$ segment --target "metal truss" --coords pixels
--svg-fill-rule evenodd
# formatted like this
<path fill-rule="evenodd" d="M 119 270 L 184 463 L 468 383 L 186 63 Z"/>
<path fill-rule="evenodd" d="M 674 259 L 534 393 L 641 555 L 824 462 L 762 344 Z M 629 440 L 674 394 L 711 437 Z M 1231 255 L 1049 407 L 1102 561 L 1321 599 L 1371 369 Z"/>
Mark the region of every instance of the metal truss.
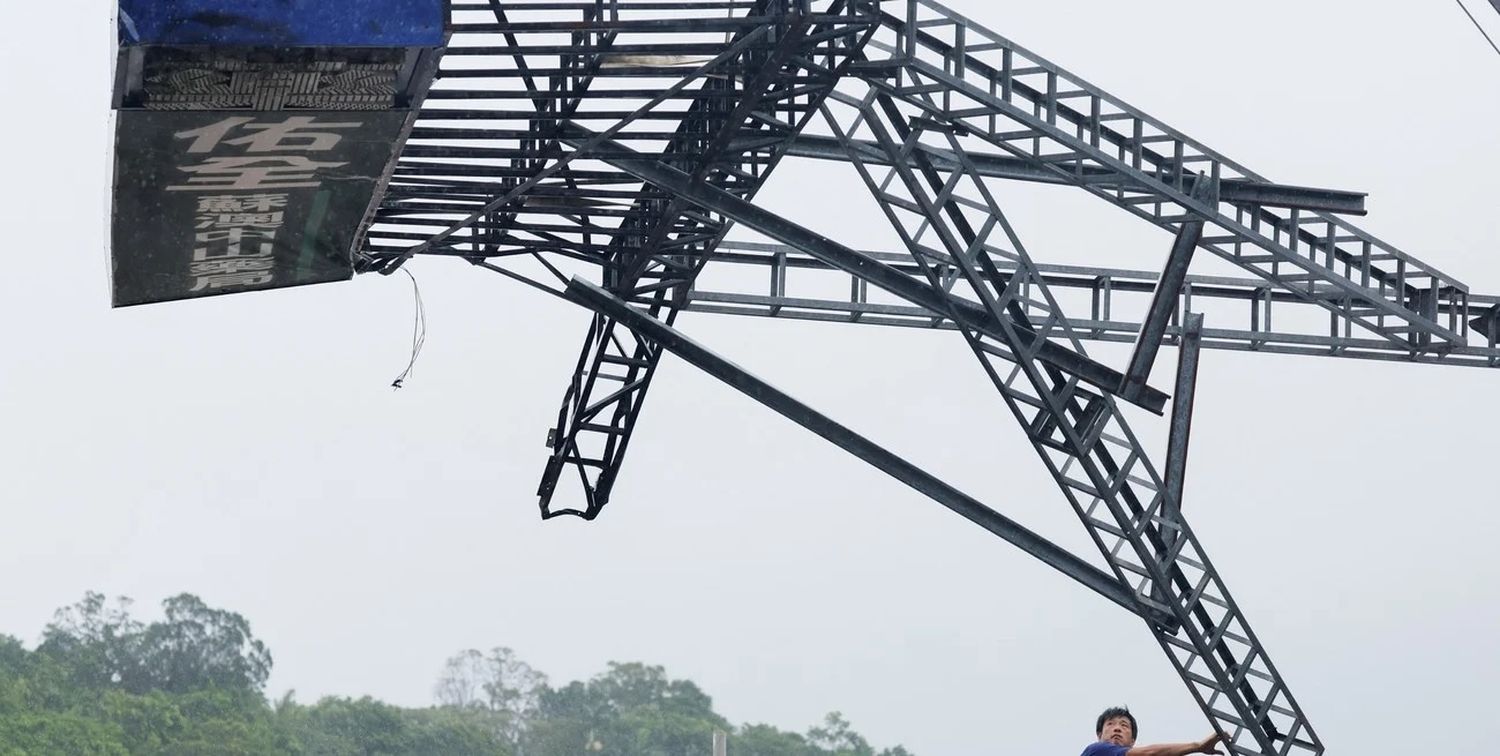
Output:
<path fill-rule="evenodd" d="M 1121 584 L 1130 588 L 1145 612 L 1168 613 L 1179 623 L 1169 630 L 1153 624 L 1157 637 L 1208 714 L 1230 736 L 1236 753 L 1321 753 L 1322 748 L 1290 694 L 1178 512 L 1097 372 L 1089 382 L 1081 377 L 1090 364 L 1040 277 L 1030 273 L 1004 276 L 986 263 L 991 252 L 1009 256 L 1027 272 L 1026 257 L 981 182 L 974 182 L 985 202 L 957 195 L 951 183 L 943 184 L 937 200 L 918 193 L 911 167 L 900 167 L 910 197 L 892 194 L 888 182 L 868 180 L 894 222 L 913 221 L 899 216 L 897 208 L 917 215 L 911 226 L 898 225 L 919 266 L 930 256 L 921 236 L 934 229 L 988 318 L 975 314 L 973 300 L 951 294 L 957 280 L 945 281 L 936 267 L 928 266 L 926 286 L 882 264 L 721 191 L 692 183 L 680 171 L 628 155 L 613 159 L 634 175 L 777 239 L 901 297 L 942 310 L 957 323 L 1089 530 Z M 1058 346 L 1052 337 L 1071 344 L 1079 369 L 1065 372 L 1050 351 Z M 986 242 L 1000 224 L 1016 252 L 1004 252 Z M 966 208 L 980 208 L 978 218 L 947 218 L 947 211 Z M 1125 379 L 1116 373 L 1116 389 Z"/>
<path fill-rule="evenodd" d="M 1267 183 L 1262 177 L 1073 74 L 930 0 L 905 0 L 895 5 L 903 15 L 882 12 L 882 31 L 868 48 L 884 52 L 892 77 L 873 83 L 932 118 L 949 122 L 1007 154 L 1107 200 L 1141 218 L 1173 231 L 1192 218 L 1209 224 L 1199 246 L 1283 290 L 1319 304 L 1335 315 L 1334 337 L 1366 332 L 1404 346 L 1412 354 L 1443 353 L 1471 344 L 1469 289 L 1457 280 L 1330 213 L 1296 208 L 1284 212 L 1254 202 L 1226 200 L 1221 187 L 1226 180 Z M 1207 201 L 1190 197 L 1190 182 L 1199 174 L 1211 181 Z"/>
<path fill-rule="evenodd" d="M 1478 296 L 1453 277 L 1353 226 L 1346 217 L 1365 213 L 1362 193 L 1272 182 L 1003 37 L 929 0 L 489 0 L 454 4 L 454 38 L 359 253 L 360 270 L 390 273 L 416 255 L 456 257 L 585 305 L 595 314 L 564 396 L 538 492 L 543 515 L 595 517 L 608 502 L 659 360 L 671 351 L 1140 616 L 1234 754 L 1322 754 L 1321 742 L 1181 514 L 1198 347 L 1500 368 L 1500 296 Z M 716 356 L 673 328 L 684 311 L 958 331 L 967 343 L 1097 546 L 1108 569 L 1099 570 Z M 991 193 L 996 181 L 1040 182 L 1077 187 L 1175 236 L 1160 272 L 1036 262 Z M 753 204 L 769 174 L 786 158 L 837 161 L 856 170 L 906 249 L 883 252 L 857 251 Z M 1122 414 L 1122 400 L 1161 415 L 1173 399 L 1165 472 L 1160 474 Z M 1145 383 L 1163 344 L 1182 346 L 1174 397 Z M 1119 370 L 1088 355 L 1084 341 L 1133 343 L 1130 364 Z M 1199 249 L 1245 273 L 1236 277 L 1189 274 Z M 748 227 L 773 243 L 726 242 L 733 225 Z M 559 493 L 573 479 L 581 495 Z"/>
<path fill-rule="evenodd" d="M 752 3 L 617 2 L 573 4 L 586 18 L 583 24 L 514 23 L 509 16 L 532 7 L 555 11 L 557 4 L 491 3 L 497 25 L 479 25 L 479 31 L 503 31 L 514 63 L 510 69 L 457 69 L 464 78 L 500 82 L 495 90 L 435 90 L 437 100 L 521 95 L 512 84 L 519 77 L 534 105 L 523 130 L 479 123 L 520 117 L 517 112 L 425 110 L 413 138 L 440 142 L 407 149 L 396 175 L 418 183 L 406 184 L 387 201 L 382 218 L 403 221 L 469 211 L 443 241 L 443 250 L 475 259 L 551 252 L 599 264 L 604 285 L 623 296 L 646 303 L 669 323 L 674 320 L 696 275 L 730 226 L 722 219 L 611 171 L 576 167 L 560 158 L 559 128 L 564 121 L 616 121 L 614 138 L 647 145 L 664 161 L 700 181 L 748 199 L 753 196 L 875 28 L 872 5 L 833 0 L 814 13 L 808 2 L 757 0 Z M 538 489 L 544 518 L 567 513 L 593 518 L 607 502 L 656 367 L 657 351 L 602 315 L 591 325 L 547 445 L 552 448 Z M 462 201 L 446 190 L 434 193 L 432 175 L 461 166 L 435 165 L 426 158 L 511 159 L 501 170 L 500 202 L 471 181 Z M 657 105 L 681 100 L 674 129 L 617 128 L 658 115 Z M 608 87 L 600 80 L 678 78 L 679 91 Z M 628 33 L 655 40 L 665 33 L 695 37 L 706 31 L 725 35 L 716 45 L 685 41 L 630 44 Z M 580 483 L 583 503 L 551 506 L 556 486 L 572 476 Z M 521 43 L 518 35 L 552 33 L 572 28 L 572 47 Z M 659 19 L 660 10 L 723 11 L 724 19 Z M 690 56 L 712 51 L 717 57 L 697 68 L 703 84 L 691 90 L 680 66 L 703 62 Z M 387 271 L 414 253 L 410 249 L 372 254 L 371 265 Z M 600 109 L 598 103 L 644 101 L 634 112 Z M 514 147 L 475 147 L 459 140 L 517 141 Z M 451 119 L 477 121 L 460 128 L 435 126 Z M 545 91 L 537 81 L 544 71 L 552 76 Z M 528 62 L 557 56 L 559 64 Z"/>
<path fill-rule="evenodd" d="M 1217 729 L 1230 735 L 1229 747 L 1236 753 L 1321 753 L 1323 747 L 1195 538 L 1113 398 L 1042 362 L 1016 330 L 1026 329 L 1085 353 L 1075 330 L 962 146 L 961 127 L 910 116 L 877 87 L 860 99 L 839 98 L 857 107 L 854 121 L 846 127 L 829 114 L 831 125 L 866 184 L 931 286 L 949 289 L 962 285 L 993 314 L 1010 313 L 1017 329 L 1003 332 L 999 341 L 965 327 L 959 329 L 1121 583 L 1134 586 L 1141 604 L 1174 613 L 1175 627 L 1150 624 L 1154 634 Z M 891 167 L 880 177 L 864 163 L 853 140 L 867 130 Z M 934 136 L 946 142 L 957 163 L 948 170 L 936 167 L 915 147 Z M 1010 261 L 1006 272 L 994 266 L 996 257 Z"/>
<path fill-rule="evenodd" d="M 738 100 L 708 99 L 695 104 L 698 112 L 720 116 L 685 118 L 661 159 L 690 173 L 693 182 L 711 185 L 746 199 L 752 198 L 784 153 L 789 142 L 814 113 L 874 28 L 866 17 L 838 15 L 845 8 L 836 2 L 829 12 L 834 19 L 814 26 L 805 14 L 792 14 L 785 3 L 776 9 L 785 21 L 775 28 L 778 43 L 765 56 L 746 65 Z M 602 315 L 592 325 L 549 443 L 553 447 L 539 490 L 544 517 L 567 513 L 593 518 L 607 502 L 654 371 L 659 351 Z M 649 298 L 651 310 L 671 323 L 685 303 L 684 295 L 730 226 L 724 218 L 697 210 L 678 196 L 659 201 L 644 189 L 613 240 L 604 264 L 604 283 L 624 297 Z M 568 468 L 576 471 L 585 499 L 584 508 L 550 508 L 555 486 Z M 717 80 L 706 92 L 724 88 Z"/>
<path fill-rule="evenodd" d="M 1203 348 L 1405 362 L 1425 362 L 1484 367 L 1500 367 L 1500 350 L 1489 337 L 1445 353 L 1417 353 L 1385 339 L 1329 334 L 1333 314 L 1304 297 L 1281 290 L 1261 279 L 1189 274 L 1178 295 L 1163 339 L 1173 345 L 1180 339 L 1183 320 L 1188 311 L 1206 312 L 1214 326 L 1203 330 Z M 739 269 L 740 274 L 719 276 L 709 285 L 701 281 L 689 294 L 687 310 L 708 313 L 927 329 L 952 329 L 956 327 L 944 315 L 903 302 L 875 297 L 857 280 L 785 245 L 727 240 L 710 258 L 716 269 Z M 1062 301 L 1074 304 L 1072 322 L 1080 338 L 1089 341 L 1134 343 L 1160 276 L 1160 272 L 1105 267 L 1035 263 L 1040 275 Z M 921 275 L 905 253 L 865 251 L 869 255 L 913 276 Z M 1469 308 L 1483 312 L 1500 305 L 1500 295 L 1469 295 Z M 1007 260 L 996 260 L 997 268 L 1008 273 L 1015 267 Z"/>

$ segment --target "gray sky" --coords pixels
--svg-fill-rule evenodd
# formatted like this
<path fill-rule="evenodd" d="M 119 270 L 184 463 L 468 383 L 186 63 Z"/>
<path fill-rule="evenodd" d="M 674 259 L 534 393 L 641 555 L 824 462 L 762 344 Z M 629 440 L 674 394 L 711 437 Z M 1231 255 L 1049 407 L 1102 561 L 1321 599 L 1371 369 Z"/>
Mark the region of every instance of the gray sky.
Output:
<path fill-rule="evenodd" d="M 109 2 L 10 4 L 0 14 L 0 69 L 11 73 L 0 143 L 9 146 L 0 215 L 11 239 L 0 299 L 9 356 L 0 367 L 0 573 L 7 576 L 0 631 L 34 642 L 53 610 L 92 590 L 135 597 L 146 615 L 163 597 L 185 590 L 248 616 L 277 659 L 269 693 L 372 695 L 403 705 L 426 705 L 443 658 L 463 648 L 507 645 L 558 681 L 593 675 L 609 660 L 649 660 L 703 685 L 730 718 L 800 730 L 837 707 L 878 744 L 903 743 L 924 755 L 1076 753 L 1101 706 L 1127 701 L 1141 717 L 1144 740 L 1198 738 L 1208 728 L 1144 627 L 1094 595 L 685 365 L 669 360 L 659 374 L 611 507 L 597 523 L 538 521 L 533 494 L 546 450 L 541 446 L 583 336 L 584 313 L 458 262 L 415 261 L 430 321 L 427 347 L 405 390 L 388 388 L 406 361 L 413 302 L 404 276 L 111 312 L 107 289 Z M 1456 752 L 1487 747 L 1500 650 L 1500 517 L 1494 465 L 1497 375 L 1489 370 L 1205 352 L 1186 504 L 1194 528 L 1321 736 L 1334 752 Z M 1500 60 L 1451 3 L 1227 3 L 965 2 L 954 7 L 1280 182 L 1368 191 L 1371 214 L 1358 224 L 1487 294 L 1500 290 L 1493 177 L 1500 174 Z M 687 332 L 1051 537 L 1093 557 L 1083 531 L 956 335 L 699 316 L 681 319 Z M 1155 267 L 1171 238 L 1082 193 L 1017 185 L 1003 192 L 1012 221 L 1038 261 Z M 880 219 L 836 167 L 784 165 L 762 196 L 766 204 L 851 243 L 887 246 Z M 1160 450 L 1165 421 L 1141 419 L 1135 430 Z M 1091 346 L 1092 354 L 1123 366 L 1125 351 Z M 1167 386 L 1175 352 L 1165 350 L 1156 383 Z"/>

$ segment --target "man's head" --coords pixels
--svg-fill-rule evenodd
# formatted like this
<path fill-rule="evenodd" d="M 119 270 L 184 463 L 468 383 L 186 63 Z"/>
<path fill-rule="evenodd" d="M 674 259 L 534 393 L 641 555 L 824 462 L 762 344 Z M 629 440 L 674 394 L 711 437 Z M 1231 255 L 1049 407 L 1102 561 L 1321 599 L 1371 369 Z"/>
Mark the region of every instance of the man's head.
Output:
<path fill-rule="evenodd" d="M 1096 735 L 1101 742 L 1108 742 L 1116 745 L 1131 746 L 1135 743 L 1137 735 L 1137 723 L 1135 718 L 1126 707 L 1110 707 L 1100 714 L 1096 722 Z"/>

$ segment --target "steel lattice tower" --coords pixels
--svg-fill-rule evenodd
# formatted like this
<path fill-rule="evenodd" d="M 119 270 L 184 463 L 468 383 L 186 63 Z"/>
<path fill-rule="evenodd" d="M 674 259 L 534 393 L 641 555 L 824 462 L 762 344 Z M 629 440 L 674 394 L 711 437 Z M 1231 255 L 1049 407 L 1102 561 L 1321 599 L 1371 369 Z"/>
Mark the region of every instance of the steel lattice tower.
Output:
<path fill-rule="evenodd" d="M 1346 217 L 1363 214 L 1363 194 L 1277 184 L 1024 48 L 931 0 L 491 0 L 454 4 L 453 38 L 356 258 L 360 271 L 391 273 L 415 255 L 456 257 L 583 305 L 595 312 L 564 394 L 538 491 L 544 518 L 568 513 L 592 519 L 607 505 L 659 361 L 668 350 L 809 428 L 1142 617 L 1234 754 L 1322 754 L 1323 745 L 1184 518 L 1180 505 L 1198 350 L 1210 348 L 1500 368 L 1500 296 L 1473 295 L 1465 284 L 1351 224 Z M 672 327 L 686 310 L 959 332 L 1110 566 L 1102 571 L 727 362 Z M 989 188 L 1001 180 L 1074 186 L 1176 236 L 1159 272 L 1041 263 L 1033 258 Z M 769 174 L 787 157 L 852 165 L 905 248 L 886 252 L 857 251 L 753 204 Z M 1169 454 L 1156 463 L 1125 421 L 1123 402 L 1163 415 L 1171 399 Z M 847 276 L 848 297 L 816 299 L 788 295 L 790 281 L 832 272 Z M 1181 349 L 1172 395 L 1146 383 L 1162 344 Z M 756 272 L 741 289 L 703 289 L 697 275 L 708 264 Z M 1131 361 L 1118 369 L 1087 356 L 1088 341 L 1133 342 Z M 1242 270 L 1238 276 L 1189 275 L 1191 258 L 1206 253 Z M 736 223 L 774 243 L 726 242 Z M 1082 298 L 1089 310 L 1064 313 L 1061 302 Z M 1194 304 L 1220 302 L 1210 323 Z M 871 286 L 901 303 L 872 302 Z"/>

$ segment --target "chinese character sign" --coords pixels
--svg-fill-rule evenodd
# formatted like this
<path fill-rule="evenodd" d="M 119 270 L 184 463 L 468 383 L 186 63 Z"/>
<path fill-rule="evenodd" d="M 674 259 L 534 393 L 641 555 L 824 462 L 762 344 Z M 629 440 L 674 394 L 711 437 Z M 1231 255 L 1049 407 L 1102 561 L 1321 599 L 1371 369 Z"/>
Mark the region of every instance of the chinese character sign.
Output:
<path fill-rule="evenodd" d="M 404 113 L 214 112 L 166 112 L 121 110 L 118 123 L 112 247 L 114 305 L 119 306 L 348 279 L 352 274 L 351 245 L 389 162 L 408 116 Z"/>

